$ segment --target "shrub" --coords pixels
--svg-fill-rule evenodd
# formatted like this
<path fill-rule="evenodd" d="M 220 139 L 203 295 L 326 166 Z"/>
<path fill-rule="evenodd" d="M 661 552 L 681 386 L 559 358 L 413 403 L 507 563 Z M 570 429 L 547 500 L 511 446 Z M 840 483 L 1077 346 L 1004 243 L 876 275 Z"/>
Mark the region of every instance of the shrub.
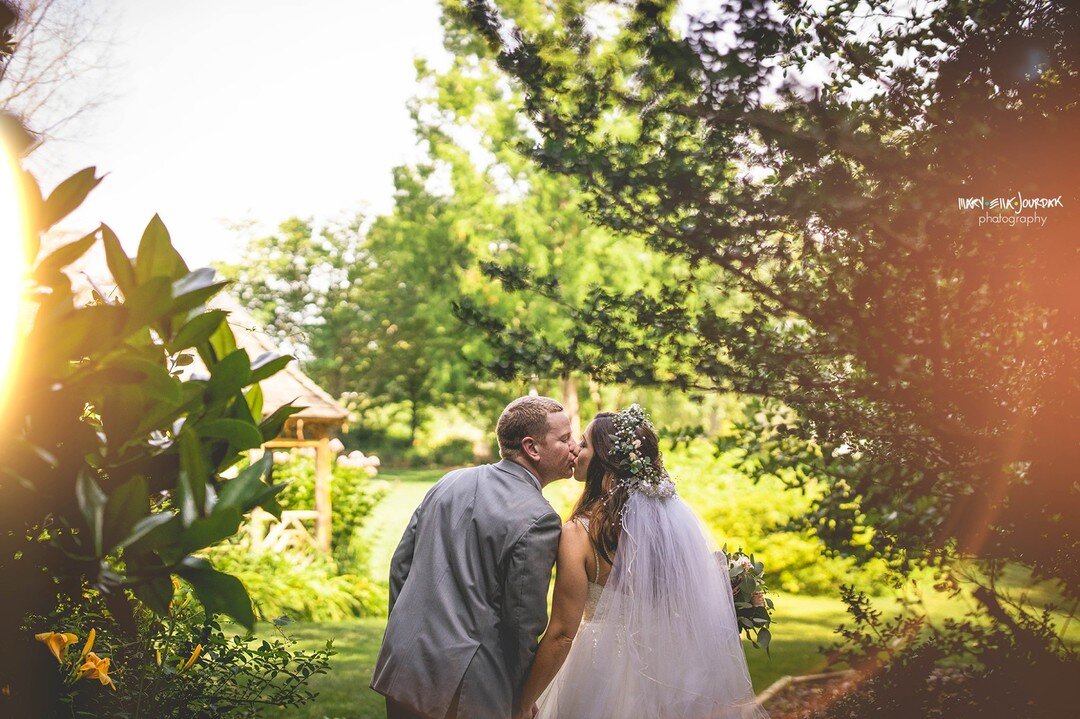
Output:
<path fill-rule="evenodd" d="M 332 472 L 331 486 L 332 510 L 332 557 L 342 572 L 356 574 L 366 574 L 369 564 L 369 549 L 361 533 L 365 521 L 375 507 L 385 496 L 388 490 L 385 482 L 372 480 L 364 468 L 345 466 L 335 462 Z M 277 497 L 283 509 L 312 509 L 314 505 L 315 467 L 313 458 L 292 452 L 286 462 L 275 462 L 273 474 L 275 482 L 287 483 L 285 488 Z"/>
<path fill-rule="evenodd" d="M 156 215 L 147 226 L 134 258 L 129 258 L 115 234 L 105 224 L 46 255 L 38 237 L 79 206 L 100 180 L 91 166 L 67 179 L 44 198 L 32 175 L 21 173 L 21 194 L 29 222 L 24 238 L 9 237 L 12 253 L 24 252 L 33 265 L 23 288 L 28 303 L 25 331 L 19 339 L 0 435 L 0 607 L 0 688 L 0 715 L 39 716 L 38 706 L 52 702 L 52 688 L 41 683 L 48 666 L 28 657 L 37 646 L 19 628 L 26 614 L 54 605 L 57 591 L 76 599 L 86 582 L 107 597 L 111 614 L 132 632 L 137 609 L 128 602 L 132 595 L 152 610 L 164 614 L 173 593 L 172 575 L 184 577 L 210 612 L 227 614 L 248 627 L 255 621 L 249 598 L 238 580 L 216 571 L 194 553 L 234 535 L 244 515 L 257 506 L 276 512 L 275 488 L 264 481 L 270 462 L 258 462 L 230 480 L 225 476 L 244 452 L 276 436 L 295 408 L 282 406 L 263 420 L 263 396 L 258 383 L 282 369 L 292 358 L 269 353 L 253 358 L 237 346 L 223 310 L 207 310 L 205 304 L 224 287 L 209 267 L 191 270 L 177 252 L 164 225 Z M 95 287 L 89 299 L 73 291 L 70 265 L 101 243 L 112 279 Z M 194 363 L 197 354 L 208 376 L 184 381 L 181 368 Z"/>
<path fill-rule="evenodd" d="M 891 575 L 883 562 L 872 561 L 865 566 L 856 566 L 855 559 L 829 556 L 822 540 L 807 532 L 777 531 L 776 527 L 801 514 L 810 505 L 811 495 L 787 489 L 776 477 L 763 477 L 756 482 L 733 467 L 739 459 L 732 452 L 716 455 L 713 445 L 703 441 L 696 441 L 665 452 L 665 463 L 675 480 L 682 496 L 699 511 L 718 543 L 751 551 L 768 567 L 768 585 L 774 589 L 803 594 L 834 594 L 840 583 L 846 582 L 877 596 L 888 588 Z"/>
<path fill-rule="evenodd" d="M 908 606 L 900 615 L 884 621 L 864 594 L 845 584 L 841 593 L 854 623 L 838 629 L 843 638 L 828 651 L 832 663 L 854 666 L 862 676 L 851 693 L 814 712 L 796 712 L 798 719 L 858 719 L 869 716 L 891 719 L 963 717 L 1053 719 L 1072 715 L 1080 700 L 1080 689 L 1076 682 L 1079 655 L 1062 641 L 1049 609 L 1033 612 L 1016 603 L 1006 612 L 1001 603 L 1002 596 L 991 585 L 975 589 L 976 605 L 961 620 L 949 619 L 935 625 L 917 606 Z"/>
<path fill-rule="evenodd" d="M 474 445 L 473 441 L 466 438 L 457 437 L 450 439 L 435 447 L 430 452 L 431 461 L 437 466 L 444 467 L 468 465 L 475 461 Z"/>
<path fill-rule="evenodd" d="M 385 616 L 387 612 L 387 598 L 385 589 L 365 575 L 339 573 L 334 560 L 315 554 L 301 554 L 297 552 L 253 552 L 243 545 L 225 544 L 206 552 L 216 567 L 238 577 L 244 584 L 253 602 L 257 615 L 264 620 L 273 620 L 284 616 L 292 620 L 334 621 L 363 616 Z"/>
<path fill-rule="evenodd" d="M 138 632 L 130 638 L 93 590 L 76 603 L 63 603 L 50 617 L 30 617 L 24 628 L 29 633 L 61 632 L 73 635 L 80 641 L 63 653 L 54 679 L 60 688 L 54 703 L 40 719 L 57 719 L 73 717 L 124 717 L 128 719 L 244 719 L 258 716 L 267 707 L 296 707 L 314 700 L 316 695 L 306 687 L 311 678 L 328 671 L 331 643 L 316 652 L 294 651 L 288 637 L 270 640 L 230 636 L 192 600 L 191 589 L 181 584 L 166 614 L 160 617 L 141 607 L 134 612 Z M 91 635 L 93 643 L 80 654 L 76 652 Z M 35 647 L 47 657 L 46 646 Z M 93 669 L 78 670 L 93 663 Z M 95 660 L 87 663 L 82 654 Z"/>

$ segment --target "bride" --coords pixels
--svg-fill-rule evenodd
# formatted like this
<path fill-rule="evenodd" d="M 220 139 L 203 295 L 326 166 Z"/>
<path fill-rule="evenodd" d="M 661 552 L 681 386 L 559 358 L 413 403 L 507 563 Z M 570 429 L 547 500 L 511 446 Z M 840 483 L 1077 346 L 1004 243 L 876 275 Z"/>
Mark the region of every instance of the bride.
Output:
<path fill-rule="evenodd" d="M 717 562 L 701 521 L 678 495 L 662 463 L 657 437 L 640 406 L 634 405 L 620 413 L 599 413 L 585 430 L 574 476 L 586 485 L 560 540 L 551 617 L 519 700 L 515 716 L 543 719 L 764 719 L 768 716 L 756 704 L 738 629 L 726 561 Z"/>

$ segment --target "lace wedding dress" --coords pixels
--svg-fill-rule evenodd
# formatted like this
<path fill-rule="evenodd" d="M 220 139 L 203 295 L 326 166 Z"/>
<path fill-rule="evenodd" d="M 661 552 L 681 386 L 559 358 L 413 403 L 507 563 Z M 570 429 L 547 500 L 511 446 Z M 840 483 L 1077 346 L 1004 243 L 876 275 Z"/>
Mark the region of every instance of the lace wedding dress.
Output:
<path fill-rule="evenodd" d="M 727 568 L 716 561 L 705 529 L 693 511 L 679 497 L 657 498 L 634 492 L 625 504 L 622 533 L 609 577 L 603 586 L 597 584 L 599 570 L 590 580 L 583 619 L 567 659 L 556 677 L 538 701 L 540 719 L 768 719 L 756 703 L 738 630 Z"/>

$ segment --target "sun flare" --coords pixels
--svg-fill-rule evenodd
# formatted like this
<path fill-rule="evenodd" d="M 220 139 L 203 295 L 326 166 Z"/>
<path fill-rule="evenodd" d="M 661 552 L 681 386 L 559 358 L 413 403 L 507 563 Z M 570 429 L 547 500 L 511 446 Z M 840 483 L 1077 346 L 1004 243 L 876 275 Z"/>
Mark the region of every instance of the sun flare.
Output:
<path fill-rule="evenodd" d="M 18 344 L 17 340 L 19 320 L 22 307 L 22 295 L 24 264 L 24 240 L 27 231 L 25 210 L 22 196 L 20 180 L 21 171 L 17 161 L 6 144 L 0 142 L 0 236 L 8 238 L 7 256 L 0 264 L 0 405 L 6 404 L 11 379 L 10 374 Z"/>

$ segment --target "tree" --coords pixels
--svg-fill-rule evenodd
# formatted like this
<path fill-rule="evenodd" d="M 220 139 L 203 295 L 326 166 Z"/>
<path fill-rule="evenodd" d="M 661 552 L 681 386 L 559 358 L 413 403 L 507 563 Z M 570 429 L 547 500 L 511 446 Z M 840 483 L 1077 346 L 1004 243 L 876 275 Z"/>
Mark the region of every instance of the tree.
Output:
<path fill-rule="evenodd" d="M 1078 19 L 1063 3 L 1027 1 L 944 2 L 899 15 L 890 2 L 832 3 L 730 1 L 709 12 L 679 19 L 676 2 L 649 0 L 626 5 L 581 2 L 538 14 L 528 3 L 475 1 L 457 6 L 525 95 L 524 113 L 538 134 L 529 154 L 546 169 L 576 177 L 586 191 L 591 218 L 608 228 L 645 235 L 652 247 L 690 265 L 692 278 L 637 296 L 598 286 L 574 318 L 581 329 L 559 346 L 591 347 L 592 373 L 628 381 L 749 394 L 763 399 L 746 426 L 767 471 L 790 467 L 796 483 L 815 476 L 829 488 L 807 520 L 834 547 L 852 552 L 868 530 L 872 551 L 897 559 L 953 549 L 1019 561 L 1077 591 L 1080 514 L 1075 473 L 1080 454 L 1074 435 L 1080 424 L 1080 304 L 1077 300 L 1076 184 L 1078 66 L 1074 42 Z M 989 206 L 992 197 L 1018 197 L 1048 198 L 1044 225 L 1011 225 Z M 958 199 L 986 195 L 987 212 L 963 213 Z M 798 81 L 816 64 L 829 70 L 820 88 Z M 525 281 L 518 286 L 558 297 L 549 285 Z M 520 277 L 521 268 L 506 267 L 499 274 Z"/>
<path fill-rule="evenodd" d="M 570 309 L 585 302 L 589 286 L 598 282 L 630 291 L 655 284 L 655 277 L 677 275 L 679 263 L 665 259 L 633 238 L 620 237 L 590 222 L 581 206 L 584 196 L 575 178 L 548 172 L 517 150 L 529 137 L 530 128 L 521 118 L 522 96 L 506 84 L 490 50 L 465 31 L 458 16 L 448 11 L 443 16 L 445 45 L 452 54 L 451 66 L 439 72 L 424 62 L 418 63 L 418 76 L 422 89 L 412 106 L 418 136 L 427 150 L 426 163 L 434 177 L 444 180 L 444 206 L 453 216 L 452 230 L 468 245 L 469 256 L 454 313 L 471 328 L 476 339 L 469 344 L 469 358 L 484 373 L 502 380 L 518 379 L 555 381 L 576 431 L 580 431 L 580 380 L 596 380 L 583 370 L 582 345 L 557 346 L 542 339 L 568 336 L 573 330 Z M 521 278 L 501 278 L 500 283 L 511 289 L 527 277 L 536 277 L 549 286 L 561 288 L 559 302 L 547 302 L 511 293 L 476 269 L 507 261 L 525 269 Z M 488 315 L 499 318 L 500 332 L 474 333 Z M 503 359 L 508 352 L 514 353 L 513 371 Z"/>
<path fill-rule="evenodd" d="M 362 229 L 363 218 L 358 217 L 346 223 L 331 224 L 316 230 L 311 221 L 294 218 L 285 220 L 274 234 L 250 240 L 238 264 L 222 266 L 224 274 L 235 281 L 235 292 L 242 304 L 249 309 L 279 345 L 295 351 L 307 374 L 336 398 L 355 389 L 361 345 L 352 329 L 357 316 L 357 307 L 363 305 L 362 275 L 368 259 Z"/>
<path fill-rule="evenodd" d="M 112 39 L 107 30 L 109 12 L 106 5 L 82 0 L 30 0 L 20 4 L 18 22 L 14 25 L 10 43 L 16 51 L 0 77 L 0 104 L 43 142 L 64 138 L 75 122 L 87 117 L 107 99 L 100 87 L 92 88 L 90 82 L 109 70 Z"/>

